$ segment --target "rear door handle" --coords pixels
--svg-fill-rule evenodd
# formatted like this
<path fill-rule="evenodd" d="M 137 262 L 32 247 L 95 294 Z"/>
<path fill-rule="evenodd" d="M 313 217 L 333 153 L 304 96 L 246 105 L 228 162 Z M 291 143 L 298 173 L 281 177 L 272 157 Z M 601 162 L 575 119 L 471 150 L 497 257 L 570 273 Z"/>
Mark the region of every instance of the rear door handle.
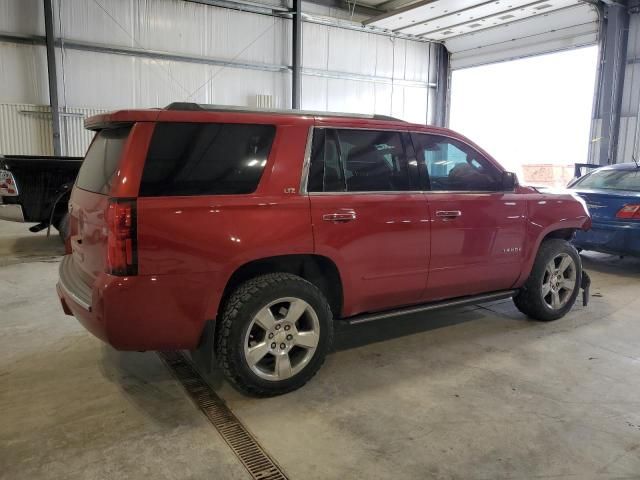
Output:
<path fill-rule="evenodd" d="M 459 210 L 451 210 L 449 211 L 440 210 L 436 211 L 436 216 L 442 218 L 443 220 L 447 220 L 454 219 L 461 216 L 462 212 Z"/>
<path fill-rule="evenodd" d="M 331 213 L 322 215 L 322 219 L 325 221 L 341 223 L 352 221 L 356 219 L 356 214 L 353 210 L 349 212 Z"/>

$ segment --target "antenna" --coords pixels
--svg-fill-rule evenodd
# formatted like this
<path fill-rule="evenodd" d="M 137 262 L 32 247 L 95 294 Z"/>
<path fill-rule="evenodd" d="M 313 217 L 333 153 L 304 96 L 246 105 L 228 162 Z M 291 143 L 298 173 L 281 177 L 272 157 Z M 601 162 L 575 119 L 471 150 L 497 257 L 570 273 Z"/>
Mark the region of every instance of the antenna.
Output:
<path fill-rule="evenodd" d="M 632 155 L 632 159 L 636 165 L 636 167 L 640 169 L 640 163 L 638 161 L 636 153 L 634 152 Z"/>

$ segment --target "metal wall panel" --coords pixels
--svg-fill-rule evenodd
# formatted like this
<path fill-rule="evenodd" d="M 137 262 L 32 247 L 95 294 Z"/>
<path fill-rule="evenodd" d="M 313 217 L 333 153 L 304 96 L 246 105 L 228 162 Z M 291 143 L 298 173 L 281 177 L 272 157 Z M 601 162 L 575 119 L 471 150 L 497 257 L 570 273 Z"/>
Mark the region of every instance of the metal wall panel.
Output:
<path fill-rule="evenodd" d="M 291 107 L 291 76 L 289 71 L 274 71 L 190 62 L 183 59 L 159 60 L 137 55 L 133 52 L 100 52 L 57 47 L 59 101 L 63 110 L 63 154 L 83 155 L 92 135 L 83 129 L 82 115 L 119 108 L 159 107 L 175 101 L 190 101 L 228 105 L 254 105 L 258 96 L 269 98 L 275 108 Z M 57 34 L 69 42 L 82 42 L 103 47 L 130 48 L 272 66 L 288 66 L 291 62 L 291 20 L 175 0 L 54 0 L 54 23 Z M 303 108 L 392 115 L 420 123 L 432 120 L 437 66 L 435 60 L 434 45 L 327 25 L 304 23 Z M 48 105 L 48 91 L 45 47 L 41 46 L 0 42 L 0 102 L 8 104 Z M 16 107 L 7 106 L 0 127 L 5 135 L 0 146 L 0 153 L 49 153 L 50 116 L 26 119 L 16 113 Z M 31 35 L 44 35 L 42 0 L 0 0 L 0 31 Z M 25 130 L 20 133 L 14 128 L 5 128 L 8 122 Z M 333 14 L 339 11 L 320 7 L 324 13 Z M 305 12 L 312 10 L 317 7 L 305 3 Z M 17 137 L 10 142 L 7 131 Z M 274 4 L 282 4 L 282 0 L 268 0 Z M 350 18 L 342 11 L 341 18 Z"/>
<path fill-rule="evenodd" d="M 84 122 L 85 118 L 105 112 L 107 110 L 80 108 L 68 108 L 62 115 L 62 134 L 63 138 L 62 147 L 63 155 L 72 156 L 84 156 L 95 132 L 84 129 Z"/>
<path fill-rule="evenodd" d="M 12 104 L 0 103 L 0 154 L 43 155 L 53 155 L 51 120 L 51 116 L 49 107 L 27 104 Z"/>
<path fill-rule="evenodd" d="M 35 34 L 44 35 L 44 12 L 42 0 L 0 0 L 0 31 L 25 34 Z"/>
<path fill-rule="evenodd" d="M 330 25 L 304 24 L 302 108 L 306 109 L 351 112 L 355 113 L 392 115 L 416 123 L 433 123 L 434 85 L 437 79 L 437 65 L 434 45 L 430 44 L 342 29 Z"/>
<path fill-rule="evenodd" d="M 49 106 L 27 104 L 18 104 L 0 103 L 0 154 L 29 155 L 53 155 L 52 143 L 51 115 Z M 69 108 L 62 115 L 62 123 L 61 127 L 63 140 L 62 147 L 62 154 L 70 156 L 84 156 L 94 133 L 84 129 L 84 118 L 101 113 L 106 110 L 93 109 Z"/>
<path fill-rule="evenodd" d="M 59 11 L 62 36 L 74 40 L 187 54 L 275 64 L 288 64 L 290 57 L 288 35 L 288 20 L 199 4 L 182 0 L 100 0 L 100 5 L 94 1 L 78 0 L 57 0 L 57 15 Z M 260 40 L 251 44 L 258 36 Z"/>
<path fill-rule="evenodd" d="M 46 51 L 44 46 L 38 46 L 0 42 L 0 102 L 44 104 L 48 104 L 48 89 Z"/>
<path fill-rule="evenodd" d="M 640 13 L 635 13 L 630 17 L 627 53 L 627 60 L 622 98 L 620 128 L 618 146 L 618 162 L 631 162 L 633 154 L 640 162 Z"/>

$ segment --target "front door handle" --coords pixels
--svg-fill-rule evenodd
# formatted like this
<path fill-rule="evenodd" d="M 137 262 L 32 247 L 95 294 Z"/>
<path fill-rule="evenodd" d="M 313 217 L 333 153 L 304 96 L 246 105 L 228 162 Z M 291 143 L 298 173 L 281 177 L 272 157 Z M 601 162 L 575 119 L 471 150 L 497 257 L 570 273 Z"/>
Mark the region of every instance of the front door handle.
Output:
<path fill-rule="evenodd" d="M 355 220 L 357 218 L 355 211 L 348 211 L 350 212 L 331 213 L 322 215 L 322 219 L 325 221 L 340 223 L 343 223 Z"/>
<path fill-rule="evenodd" d="M 462 212 L 459 210 L 451 210 L 449 211 L 440 210 L 436 211 L 436 216 L 441 218 L 446 221 L 447 220 L 451 220 L 461 216 Z"/>

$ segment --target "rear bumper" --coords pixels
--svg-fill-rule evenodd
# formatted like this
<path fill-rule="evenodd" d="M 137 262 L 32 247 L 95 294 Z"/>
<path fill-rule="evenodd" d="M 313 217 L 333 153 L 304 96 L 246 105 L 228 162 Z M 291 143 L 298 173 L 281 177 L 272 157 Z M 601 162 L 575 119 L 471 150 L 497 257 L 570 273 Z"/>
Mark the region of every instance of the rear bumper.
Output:
<path fill-rule="evenodd" d="M 65 313 L 75 316 L 82 325 L 95 336 L 119 350 L 136 350 L 195 349 L 199 343 L 205 323 L 207 309 L 211 295 L 211 278 L 189 275 L 138 276 L 122 277 L 102 273 L 98 275 L 92 285 L 86 285 L 79 277 L 71 255 L 66 255 L 60 266 L 60 278 L 57 285 L 57 292 Z"/>
<path fill-rule="evenodd" d="M 21 205 L 17 204 L 0 204 L 0 220 L 5 220 L 17 222 L 24 222 L 25 220 L 24 213 Z"/>
<path fill-rule="evenodd" d="M 573 241 L 574 245 L 579 248 L 613 254 L 620 255 L 640 256 L 640 222 L 594 222 L 591 229 L 586 232 L 582 231 L 578 231 Z"/>

